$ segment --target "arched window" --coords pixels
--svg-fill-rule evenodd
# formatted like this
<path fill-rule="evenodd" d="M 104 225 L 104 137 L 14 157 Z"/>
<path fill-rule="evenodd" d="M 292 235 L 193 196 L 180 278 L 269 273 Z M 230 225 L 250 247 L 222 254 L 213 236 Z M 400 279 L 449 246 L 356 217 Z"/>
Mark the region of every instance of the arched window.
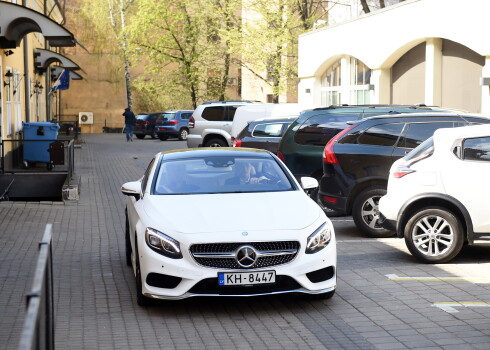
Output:
<path fill-rule="evenodd" d="M 353 57 L 347 56 L 337 61 L 326 69 L 325 73 L 321 77 L 321 105 L 326 106 L 344 103 L 353 104 L 369 104 L 371 100 L 372 86 L 370 83 L 371 73 L 371 69 L 361 61 Z M 342 75 L 347 73 L 347 77 Z"/>

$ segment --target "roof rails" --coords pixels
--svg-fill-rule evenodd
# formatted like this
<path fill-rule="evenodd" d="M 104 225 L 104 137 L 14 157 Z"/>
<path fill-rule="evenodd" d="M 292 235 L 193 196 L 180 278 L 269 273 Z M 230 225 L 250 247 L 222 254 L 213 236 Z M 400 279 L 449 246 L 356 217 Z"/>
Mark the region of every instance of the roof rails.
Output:
<path fill-rule="evenodd" d="M 409 104 L 371 104 L 357 105 L 341 104 L 336 105 L 331 105 L 327 107 L 319 107 L 312 110 L 323 110 L 343 108 L 398 108 L 419 109 L 430 110 L 433 108 L 439 108 L 435 106 L 428 106 L 424 104 L 415 104 L 417 105 Z"/>
<path fill-rule="evenodd" d="M 226 101 L 208 101 L 201 103 L 204 104 L 222 103 L 224 104 L 231 103 L 243 102 L 241 103 L 254 103 L 259 102 L 261 101 L 257 101 L 241 100 L 228 100 Z"/>

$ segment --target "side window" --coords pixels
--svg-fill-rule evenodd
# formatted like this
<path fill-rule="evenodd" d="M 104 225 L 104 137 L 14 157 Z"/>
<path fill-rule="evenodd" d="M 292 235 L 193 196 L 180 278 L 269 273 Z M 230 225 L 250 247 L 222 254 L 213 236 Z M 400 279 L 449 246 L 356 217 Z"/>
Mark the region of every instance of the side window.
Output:
<path fill-rule="evenodd" d="M 252 136 L 257 137 L 280 137 L 283 126 L 283 123 L 279 123 L 275 124 L 257 124 L 252 133 Z"/>
<path fill-rule="evenodd" d="M 398 123 L 396 124 L 383 124 L 372 127 L 368 129 L 357 138 L 357 143 L 361 144 L 381 146 L 392 146 L 396 143 L 403 128 L 404 124 L 402 123 Z"/>
<path fill-rule="evenodd" d="M 490 162 L 490 137 L 482 137 L 476 138 L 466 139 L 463 143 L 463 159 L 466 160 L 483 161 Z"/>
<path fill-rule="evenodd" d="M 432 136 L 435 131 L 440 128 L 453 128 L 453 122 L 436 122 L 432 123 L 408 123 L 403 136 L 401 137 L 397 147 L 408 148 L 414 148 L 421 144 L 425 140 Z"/>
<path fill-rule="evenodd" d="M 348 126 L 347 122 L 358 119 L 358 114 L 323 114 L 314 116 L 305 121 L 298 129 L 294 137 L 294 141 L 300 144 L 319 145 L 323 146 L 334 136 Z"/>
<path fill-rule="evenodd" d="M 193 113 L 182 113 L 181 118 L 181 119 L 185 120 L 189 119 L 192 114 Z"/>
<path fill-rule="evenodd" d="M 236 111 L 239 106 L 227 106 L 225 112 L 224 121 L 233 121 Z"/>
<path fill-rule="evenodd" d="M 153 165 L 155 160 L 155 158 L 153 158 L 148 167 L 144 175 L 142 182 L 142 193 L 145 193 L 146 188 L 148 181 L 149 176 Z"/>
<path fill-rule="evenodd" d="M 204 119 L 210 121 L 223 121 L 224 119 L 224 115 L 225 107 L 223 106 L 209 106 L 211 107 L 207 107 L 203 110 L 202 117 Z"/>

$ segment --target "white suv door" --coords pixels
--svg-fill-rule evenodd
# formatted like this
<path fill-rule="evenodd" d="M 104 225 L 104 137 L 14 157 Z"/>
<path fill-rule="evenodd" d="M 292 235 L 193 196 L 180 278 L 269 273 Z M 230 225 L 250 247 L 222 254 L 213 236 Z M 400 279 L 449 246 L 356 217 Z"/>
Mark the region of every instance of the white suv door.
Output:
<path fill-rule="evenodd" d="M 473 138 L 462 139 L 460 144 L 455 147 L 455 156 L 448 157 L 448 163 L 444 165 L 444 162 L 440 164 L 441 177 L 447 194 L 459 200 L 467 209 L 472 219 L 474 232 L 480 232 L 481 233 L 490 232 L 490 217 L 488 209 L 488 204 L 490 200 L 490 187 L 489 183 L 490 175 L 490 137 L 477 137 Z M 460 186 L 463 181 L 465 186 Z"/>

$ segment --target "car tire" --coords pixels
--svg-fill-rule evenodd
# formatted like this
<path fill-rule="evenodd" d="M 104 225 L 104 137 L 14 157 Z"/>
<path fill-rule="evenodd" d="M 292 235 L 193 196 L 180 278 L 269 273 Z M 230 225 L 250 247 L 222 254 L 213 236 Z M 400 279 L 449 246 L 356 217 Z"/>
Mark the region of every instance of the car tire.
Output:
<path fill-rule="evenodd" d="M 136 137 L 139 139 L 143 139 L 145 136 L 146 135 L 136 134 Z"/>
<path fill-rule="evenodd" d="M 184 128 L 182 128 L 179 133 L 179 140 L 183 141 L 187 140 L 188 130 Z"/>
<path fill-rule="evenodd" d="M 459 219 L 451 212 L 441 207 L 425 208 L 421 209 L 414 214 L 407 223 L 405 227 L 404 236 L 407 247 L 414 257 L 425 263 L 444 263 L 453 259 L 461 250 L 464 243 L 463 227 Z M 442 233 L 436 229 L 443 227 Z M 424 243 L 428 239 L 428 244 Z"/>
<path fill-rule="evenodd" d="M 132 252 L 130 238 L 130 233 L 128 216 L 126 210 L 125 231 L 125 250 L 126 262 L 127 266 L 132 266 Z"/>
<path fill-rule="evenodd" d="M 354 202 L 352 210 L 352 216 L 357 228 L 369 237 L 378 238 L 384 238 L 393 236 L 394 232 L 384 228 L 379 223 L 379 212 L 378 207 L 380 198 L 386 194 L 386 189 L 379 187 L 372 187 L 360 192 Z"/>
<path fill-rule="evenodd" d="M 136 287 L 136 294 L 137 304 L 140 306 L 147 306 L 151 305 L 151 299 L 143 295 L 142 290 L 142 278 L 141 274 L 139 257 L 137 241 L 136 236 L 135 237 L 135 241 L 136 269 L 135 273 Z"/>
<path fill-rule="evenodd" d="M 227 147 L 227 144 L 222 139 L 216 138 L 212 138 L 214 139 L 211 139 L 205 143 L 204 147 Z"/>
<path fill-rule="evenodd" d="M 168 135 L 160 135 L 159 138 L 161 141 L 165 141 L 168 140 L 169 136 L 168 138 Z"/>

